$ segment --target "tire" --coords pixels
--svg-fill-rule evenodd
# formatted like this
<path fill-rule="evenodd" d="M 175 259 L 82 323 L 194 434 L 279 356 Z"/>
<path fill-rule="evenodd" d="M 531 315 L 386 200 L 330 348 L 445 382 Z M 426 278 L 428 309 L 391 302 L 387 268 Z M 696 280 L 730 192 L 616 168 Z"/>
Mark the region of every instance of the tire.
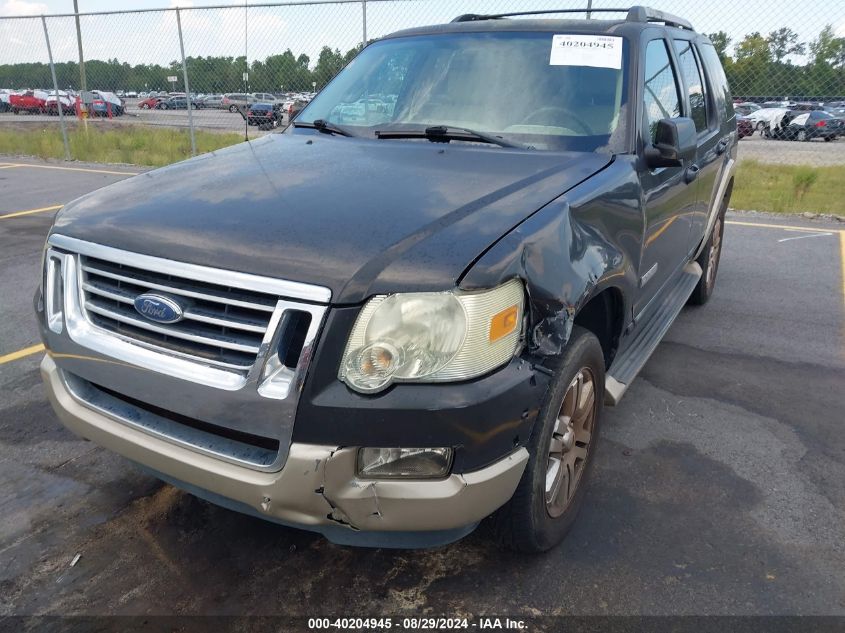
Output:
<path fill-rule="evenodd" d="M 805 130 L 801 129 L 797 132 L 795 139 L 800 142 L 804 142 L 809 140 L 809 138 Z"/>
<path fill-rule="evenodd" d="M 148 104 L 143 104 L 139 107 L 141 107 L 141 109 L 150 109 L 150 105 Z"/>
<path fill-rule="evenodd" d="M 728 196 L 723 201 L 713 228 L 705 246 L 697 260 L 702 269 L 702 275 L 688 300 L 688 304 L 701 306 L 707 303 L 711 296 L 715 287 L 724 239 L 725 216 L 728 202 Z"/>
<path fill-rule="evenodd" d="M 825 142 L 829 142 L 833 141 L 835 137 L 827 136 L 825 136 L 824 139 Z"/>
<path fill-rule="evenodd" d="M 234 113 L 238 111 L 238 107 L 237 106 L 233 104 L 228 107 L 229 112 Z"/>
<path fill-rule="evenodd" d="M 765 124 L 763 121 L 759 121 L 756 125 L 756 130 L 762 133 L 765 128 Z"/>
<path fill-rule="evenodd" d="M 166 104 L 161 104 L 160 109 L 165 110 L 169 109 L 169 106 Z"/>
<path fill-rule="evenodd" d="M 546 393 L 528 445 L 529 459 L 522 477 L 512 498 L 492 516 L 493 532 L 503 546 L 521 552 L 543 552 L 560 543 L 573 525 L 583 500 L 592 468 L 599 437 L 605 382 L 604 356 L 598 339 L 589 331 L 576 325 L 562 356 L 553 362 L 554 379 Z M 574 424 L 567 428 L 564 413 L 567 409 L 572 412 L 569 418 Z M 579 422 L 579 410 L 590 416 Z M 584 396 L 578 394 L 579 385 Z M 551 475 L 552 483 L 546 485 Z M 555 458 L 558 463 L 554 471 Z"/>

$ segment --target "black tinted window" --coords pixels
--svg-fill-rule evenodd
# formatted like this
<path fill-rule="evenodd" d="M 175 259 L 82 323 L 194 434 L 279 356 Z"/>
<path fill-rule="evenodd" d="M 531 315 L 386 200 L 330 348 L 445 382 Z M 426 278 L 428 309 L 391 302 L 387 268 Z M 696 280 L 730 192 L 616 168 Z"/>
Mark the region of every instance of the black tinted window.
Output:
<path fill-rule="evenodd" d="M 722 65 L 715 48 L 712 44 L 704 44 L 698 46 L 698 50 L 703 61 L 712 89 L 717 97 L 723 99 L 723 105 L 726 118 L 731 119 L 734 115 L 734 109 L 732 105 L 732 98 L 729 85 Z"/>
<path fill-rule="evenodd" d="M 690 105 L 690 111 L 689 115 L 695 123 L 696 130 L 700 132 L 707 129 L 708 125 L 707 110 L 707 99 L 705 83 L 693 51 L 691 43 L 685 40 L 674 40 L 675 49 L 679 56 L 680 70 L 687 87 Z"/>
<path fill-rule="evenodd" d="M 652 142 L 655 140 L 656 124 L 660 119 L 680 116 L 680 101 L 676 78 L 664 40 L 653 40 L 647 45 L 645 67 L 644 96 L 644 111 L 648 127 L 649 136 Z"/>

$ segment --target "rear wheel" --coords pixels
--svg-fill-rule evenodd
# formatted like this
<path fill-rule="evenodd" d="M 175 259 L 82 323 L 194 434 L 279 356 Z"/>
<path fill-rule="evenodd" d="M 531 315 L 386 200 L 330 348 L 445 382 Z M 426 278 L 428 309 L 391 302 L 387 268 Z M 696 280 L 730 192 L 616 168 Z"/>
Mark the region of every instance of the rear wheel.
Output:
<path fill-rule="evenodd" d="M 600 416 L 604 395 L 605 374 L 604 357 L 598 339 L 586 329 L 575 325 L 563 356 L 556 361 L 554 368 L 554 381 L 547 392 L 528 445 L 530 456 L 521 480 L 511 500 L 493 516 L 493 526 L 500 543 L 512 549 L 525 552 L 539 552 L 547 550 L 561 542 L 573 524 L 583 501 L 598 441 Z"/>
<path fill-rule="evenodd" d="M 236 105 L 230 105 L 228 109 L 231 113 L 234 113 L 238 111 L 238 109 Z"/>
<path fill-rule="evenodd" d="M 704 305 L 710 298 L 714 290 L 722 251 L 725 213 L 727 206 L 727 198 L 723 203 L 705 247 L 702 252 L 696 260 L 702 268 L 702 276 L 689 298 L 688 303 L 695 305 Z"/>
<path fill-rule="evenodd" d="M 796 137 L 797 141 L 803 142 L 808 140 L 808 136 L 805 130 L 802 129 L 797 132 Z"/>

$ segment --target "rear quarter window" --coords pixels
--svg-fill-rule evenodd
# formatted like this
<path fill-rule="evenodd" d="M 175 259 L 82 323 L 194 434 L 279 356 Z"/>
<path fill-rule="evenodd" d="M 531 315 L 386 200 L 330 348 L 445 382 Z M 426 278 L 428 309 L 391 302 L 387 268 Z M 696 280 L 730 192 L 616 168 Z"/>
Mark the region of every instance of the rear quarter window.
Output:
<path fill-rule="evenodd" d="M 732 98 L 730 88 L 722 65 L 715 48 L 710 42 L 702 43 L 697 45 L 698 50 L 705 66 L 705 71 L 712 87 L 712 91 L 717 100 L 721 99 L 722 103 L 717 105 L 724 113 L 726 119 L 729 120 L 733 118 L 735 114 L 732 103 Z"/>

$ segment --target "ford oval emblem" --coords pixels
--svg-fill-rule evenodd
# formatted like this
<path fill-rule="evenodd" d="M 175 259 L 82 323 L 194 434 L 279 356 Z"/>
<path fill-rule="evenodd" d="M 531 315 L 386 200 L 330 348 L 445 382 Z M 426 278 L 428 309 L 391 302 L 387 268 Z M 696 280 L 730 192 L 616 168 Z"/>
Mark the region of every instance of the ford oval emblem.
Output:
<path fill-rule="evenodd" d="M 136 297 L 134 301 L 135 310 L 140 314 L 149 320 L 164 324 L 169 324 L 179 322 L 183 317 L 183 310 L 177 301 L 161 294 L 153 293 L 144 293 Z"/>

